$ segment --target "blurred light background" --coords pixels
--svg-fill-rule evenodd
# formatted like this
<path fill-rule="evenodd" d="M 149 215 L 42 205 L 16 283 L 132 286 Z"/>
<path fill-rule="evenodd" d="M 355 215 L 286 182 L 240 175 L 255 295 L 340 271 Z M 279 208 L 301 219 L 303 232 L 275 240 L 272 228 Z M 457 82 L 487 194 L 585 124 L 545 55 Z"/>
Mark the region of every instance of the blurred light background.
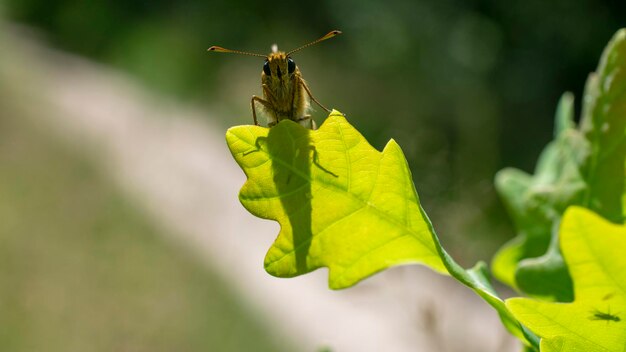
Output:
<path fill-rule="evenodd" d="M 594 70 L 604 46 L 616 30 L 626 24 L 626 3 L 619 1 L 421 1 L 405 0 L 373 1 L 230 1 L 4 0 L 0 7 L 2 21 L 46 46 L 79 56 L 124 73 L 149 93 L 208 112 L 202 117 L 222 135 L 227 126 L 251 123 L 249 98 L 260 93 L 262 59 L 205 52 L 212 45 L 265 54 L 275 42 L 283 49 L 294 48 L 337 28 L 345 34 L 293 55 L 315 96 L 325 105 L 340 110 L 380 150 L 390 137 L 398 141 L 407 156 L 423 204 L 449 252 L 464 266 L 488 258 L 514 233 L 492 188 L 493 174 L 506 165 L 532 171 L 538 153 L 550 139 L 556 101 L 565 90 L 574 92 L 579 102 L 587 75 Z M 218 275 L 169 239 L 168 231 L 140 210 L 129 195 L 102 172 L 103 163 L 96 153 L 78 151 L 39 123 L 36 116 L 46 112 L 34 96 L 15 102 L 14 85 L 38 85 L 37 78 L 48 73 L 32 74 L 30 67 L 11 64 L 32 75 L 0 74 L 0 351 L 140 351 L 146 350 L 278 351 L 292 348 Z M 206 236 L 238 237 L 245 242 L 255 233 L 225 233 L 206 227 Z M 11 57 L 0 44 L 0 60 L 20 61 L 19 56 Z M 319 109 L 314 115 L 319 125 L 325 116 Z M 63 72 L 71 82 L 72 69 Z M 58 299 L 69 291 L 72 299 Z M 20 41 L 18 35 L 2 41 Z"/>

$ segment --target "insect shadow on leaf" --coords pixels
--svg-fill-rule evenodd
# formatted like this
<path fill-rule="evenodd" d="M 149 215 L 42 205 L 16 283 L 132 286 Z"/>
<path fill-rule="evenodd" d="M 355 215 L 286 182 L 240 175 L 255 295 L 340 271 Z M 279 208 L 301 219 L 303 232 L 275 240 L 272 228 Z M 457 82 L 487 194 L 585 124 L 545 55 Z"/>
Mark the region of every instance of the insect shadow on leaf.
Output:
<path fill-rule="evenodd" d="M 255 141 L 255 148 L 242 153 L 244 154 L 242 155 L 246 156 L 253 153 L 262 151 L 263 150 L 261 144 L 261 142 L 265 142 L 267 141 L 267 137 L 257 137 Z"/>
<path fill-rule="evenodd" d="M 319 160 L 319 156 L 316 147 L 313 145 L 308 145 L 309 148 L 313 153 L 312 163 L 316 166 L 321 170 L 336 178 L 340 177 L 320 164 Z M 242 153 L 246 156 L 253 153 L 263 151 L 261 143 L 267 141 L 267 137 L 258 137 L 255 141 L 255 148 Z M 300 153 L 297 149 L 296 154 Z"/>
<path fill-rule="evenodd" d="M 328 174 L 338 178 L 338 175 L 323 167 L 320 163 L 320 156 L 313 143 L 312 130 L 302 127 L 291 121 L 285 121 L 270 129 L 266 137 L 258 137 L 254 144 L 257 150 L 266 153 L 271 163 L 271 182 L 264 191 L 266 195 L 280 201 L 271 203 L 275 207 L 281 207 L 287 219 L 281 222 L 281 232 L 292 237 L 293 248 L 284 248 L 284 255 L 276 260 L 283 262 L 281 266 L 291 261 L 296 269 L 293 275 L 302 274 L 311 270 L 311 264 L 307 262 L 310 248 L 314 233 L 312 226 L 313 202 L 317 201 L 316 194 L 312 183 L 322 175 Z M 266 265 L 274 265 L 266 261 Z"/>
<path fill-rule="evenodd" d="M 280 261 L 293 261 L 298 273 L 307 273 L 307 258 L 313 235 L 312 224 L 311 154 L 307 152 L 311 143 L 310 130 L 305 128 L 296 128 L 288 123 L 281 123 L 269 130 L 268 136 L 257 141 L 256 145 L 262 145 L 271 159 L 273 184 L 275 188 L 276 196 L 280 199 L 280 203 L 289 222 L 281 224 L 281 231 L 291 232 L 293 243 L 293 248 L 285 250 L 285 255 Z"/>
<path fill-rule="evenodd" d="M 615 295 L 615 292 L 611 292 L 609 293 L 608 293 L 604 296 L 603 296 L 602 300 L 604 301 L 612 299 Z"/>
<path fill-rule="evenodd" d="M 315 165 L 320 169 L 325 172 L 331 175 L 336 178 L 338 178 L 338 175 L 329 170 L 322 166 L 319 162 L 319 156 L 317 150 L 314 145 L 310 145 L 309 147 L 313 152 L 313 158 L 312 163 Z"/>
<path fill-rule="evenodd" d="M 610 309 L 605 313 L 597 309 L 594 310 L 590 312 L 593 314 L 589 317 L 590 320 L 594 320 L 598 321 L 602 320 L 607 322 L 619 322 L 621 321 L 620 317 L 615 314 L 610 314 Z"/>

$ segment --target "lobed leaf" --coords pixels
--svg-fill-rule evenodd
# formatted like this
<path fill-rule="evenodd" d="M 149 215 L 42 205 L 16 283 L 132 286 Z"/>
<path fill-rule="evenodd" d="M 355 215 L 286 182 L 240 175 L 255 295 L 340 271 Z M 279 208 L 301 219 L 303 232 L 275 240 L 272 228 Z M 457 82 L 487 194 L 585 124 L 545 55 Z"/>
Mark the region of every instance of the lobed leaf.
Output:
<path fill-rule="evenodd" d="M 226 137 L 231 152 L 248 177 L 240 193 L 240 199 L 245 208 L 258 217 L 279 221 L 281 228 L 278 236 L 266 255 L 265 268 L 269 274 L 280 277 L 291 277 L 307 273 L 321 267 L 329 268 L 329 286 L 334 289 L 347 288 L 372 275 L 391 266 L 414 263 L 423 264 L 438 272 L 451 275 L 472 289 L 496 309 L 507 329 L 529 345 L 539 346 L 535 336 L 524 329 L 508 310 L 489 282 L 486 266 L 482 263 L 467 271 L 458 265 L 441 246 L 430 221 L 420 204 L 406 160 L 399 146 L 392 139 L 381 152 L 373 148 L 345 119 L 341 113 L 333 111 L 318 130 L 309 130 L 291 121 L 284 121 L 270 129 L 254 126 L 237 126 L 228 130 Z"/>
<path fill-rule="evenodd" d="M 424 264 L 442 273 L 446 271 L 432 239 L 429 224 L 424 218 L 405 158 L 399 146 L 392 139 L 381 153 L 376 150 L 337 112 L 333 112 L 318 130 L 310 130 L 290 121 L 284 121 L 271 129 L 254 126 L 239 126 L 228 130 L 227 139 L 231 152 L 248 177 L 240 193 L 240 201 L 252 214 L 280 222 L 281 230 L 265 259 L 265 268 L 269 274 L 280 277 L 290 277 L 303 274 L 321 267 L 329 267 L 329 287 L 336 289 L 349 287 L 366 277 L 394 265 L 413 263 Z"/>

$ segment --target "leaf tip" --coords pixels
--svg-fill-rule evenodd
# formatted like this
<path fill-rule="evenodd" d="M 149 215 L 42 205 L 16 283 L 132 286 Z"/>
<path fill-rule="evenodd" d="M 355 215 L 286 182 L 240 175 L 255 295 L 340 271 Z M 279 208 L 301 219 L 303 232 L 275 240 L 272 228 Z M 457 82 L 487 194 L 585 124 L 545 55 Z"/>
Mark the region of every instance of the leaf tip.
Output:
<path fill-rule="evenodd" d="M 234 126 L 227 129 L 225 136 L 226 143 L 233 157 L 235 154 L 244 152 L 250 150 L 256 143 L 257 138 L 267 136 L 269 129 L 265 127 L 250 125 L 242 125 L 238 126 Z"/>
<path fill-rule="evenodd" d="M 347 121 L 345 114 L 342 113 L 337 110 L 333 109 L 329 114 L 327 118 L 322 124 L 320 127 L 321 130 L 324 126 L 324 125 L 328 125 L 334 123 L 346 123 Z"/>
<path fill-rule="evenodd" d="M 335 109 L 332 109 L 330 112 L 328 117 L 339 116 L 345 118 L 346 115 Z"/>
<path fill-rule="evenodd" d="M 393 138 L 389 140 L 383 149 L 383 154 L 384 154 L 390 151 L 400 151 L 402 154 L 402 150 L 399 144 L 393 139 Z"/>
<path fill-rule="evenodd" d="M 336 280 L 333 280 L 329 278 L 328 285 L 329 289 L 336 291 L 342 290 L 353 286 L 355 284 L 350 285 L 346 285 L 345 283 L 340 282 Z"/>
<path fill-rule="evenodd" d="M 518 197 L 530 187 L 532 180 L 530 175 L 523 171 L 515 168 L 507 167 L 497 172 L 494 178 L 494 184 L 495 188 L 502 198 Z"/>
<path fill-rule="evenodd" d="M 574 94 L 568 91 L 562 94 L 557 106 L 557 110 L 555 115 L 555 119 L 554 138 L 557 138 L 567 130 L 575 128 L 574 117 Z"/>
<path fill-rule="evenodd" d="M 614 36 L 614 40 L 622 40 L 626 39 L 626 28 L 622 28 L 618 30 Z"/>

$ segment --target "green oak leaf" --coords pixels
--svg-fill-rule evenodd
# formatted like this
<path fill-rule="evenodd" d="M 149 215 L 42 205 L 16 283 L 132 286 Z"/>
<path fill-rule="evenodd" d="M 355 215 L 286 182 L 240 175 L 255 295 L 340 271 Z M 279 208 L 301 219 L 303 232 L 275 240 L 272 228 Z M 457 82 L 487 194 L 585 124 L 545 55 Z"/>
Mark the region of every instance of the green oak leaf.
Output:
<path fill-rule="evenodd" d="M 329 286 L 334 289 L 346 288 L 371 275 L 394 265 L 413 263 L 424 264 L 442 273 L 446 272 L 432 237 L 428 222 L 422 212 L 407 163 L 399 146 L 392 139 L 380 153 L 374 148 L 337 112 L 333 112 L 318 130 L 311 130 L 287 120 L 270 129 L 254 126 L 241 126 L 228 129 L 227 141 L 233 155 L 248 177 L 240 193 L 240 200 L 247 210 L 259 217 L 278 221 L 281 226 L 280 233 L 265 257 L 265 269 L 269 274 L 280 277 L 291 277 L 307 273 L 321 267 L 329 267 Z"/>
<path fill-rule="evenodd" d="M 622 223 L 624 219 L 624 212 L 621 196 L 624 192 L 625 182 L 624 171 L 626 148 L 626 28 L 617 32 L 603 53 L 597 72 L 589 77 L 585 89 L 583 111 L 580 128 L 590 146 L 590 156 L 582 169 L 583 174 L 588 186 L 583 203 L 587 208 L 591 209 L 611 221 Z"/>
<path fill-rule="evenodd" d="M 230 128 L 225 136 L 232 154 L 248 178 L 240 193 L 240 201 L 248 211 L 259 217 L 278 221 L 282 229 L 266 255 L 265 270 L 276 277 L 291 277 L 307 273 L 321 267 L 329 267 L 329 286 L 334 289 L 347 288 L 380 271 L 396 265 L 416 263 L 423 264 L 440 273 L 449 274 L 470 288 L 496 309 L 506 328 L 530 346 L 538 346 L 538 338 L 523 328 L 507 309 L 489 282 L 486 266 L 482 263 L 467 271 L 458 265 L 441 246 L 430 221 L 420 204 L 406 160 L 399 146 L 392 139 L 380 153 L 337 111 L 333 111 L 318 130 L 307 129 L 291 121 L 283 121 L 271 129 L 255 126 L 239 126 Z"/>
<path fill-rule="evenodd" d="M 565 209 L 571 205 L 580 205 L 593 210 L 612 221 L 623 222 L 625 209 L 623 205 L 625 199 L 626 125 L 626 30 L 620 30 L 609 43 L 602 56 L 596 73 L 590 75 L 586 85 L 580 126 L 575 126 L 573 112 L 573 96 L 567 92 L 560 100 L 555 119 L 555 138 L 542 152 L 534 176 L 512 168 L 501 170 L 496 176 L 496 187 L 512 218 L 517 231 L 517 237 L 505 244 L 492 261 L 494 276 L 511 286 L 536 297 L 550 298 L 559 301 L 571 301 L 573 297 L 572 283 L 558 248 L 558 224 Z"/>
<path fill-rule="evenodd" d="M 623 352 L 626 347 L 626 257 L 623 252 L 626 247 L 626 226 L 613 224 L 587 209 L 579 207 L 569 207 L 562 220 L 560 234 L 561 249 L 574 283 L 575 300 L 571 303 L 555 303 L 523 298 L 513 298 L 506 301 L 506 305 L 517 319 L 542 338 L 540 344 L 542 352 L 584 352 L 590 351 Z"/>
<path fill-rule="evenodd" d="M 540 156 L 536 170 L 532 176 L 515 169 L 504 169 L 496 175 L 496 186 L 518 231 L 518 236 L 502 248 L 496 255 L 493 262 L 494 274 L 505 283 L 537 296 L 553 297 L 561 301 L 567 301 L 572 299 L 571 281 L 562 263 L 556 239 L 551 234 L 562 213 L 569 204 L 581 202 L 587 186 L 579 169 L 586 157 L 587 143 L 575 128 L 572 115 L 573 97 L 569 94 L 564 94 L 557 110 L 555 140 L 548 145 Z"/>

